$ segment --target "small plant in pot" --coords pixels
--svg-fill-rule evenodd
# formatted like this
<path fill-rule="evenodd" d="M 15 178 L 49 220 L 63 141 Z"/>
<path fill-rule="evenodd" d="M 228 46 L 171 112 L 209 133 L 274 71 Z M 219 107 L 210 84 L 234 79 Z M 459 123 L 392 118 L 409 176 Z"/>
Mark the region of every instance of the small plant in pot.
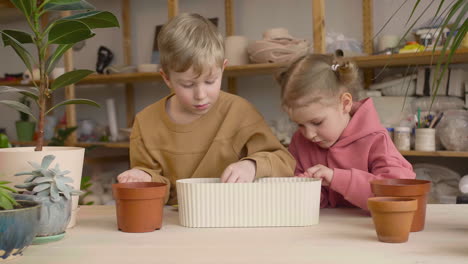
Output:
<path fill-rule="evenodd" d="M 20 116 L 20 120 L 16 121 L 15 126 L 16 124 L 17 139 L 20 141 L 32 141 L 33 139 L 35 128 L 35 122 L 31 122 L 30 120 L 30 116 L 27 114 L 23 112 L 19 111 Z M 31 106 L 31 102 L 28 98 L 27 96 L 23 95 L 19 100 L 20 103 L 23 104 L 29 108 Z"/>
<path fill-rule="evenodd" d="M 5 185 L 10 182 L 0 181 L 0 261 L 13 259 L 21 255 L 24 250 L 31 244 L 38 230 L 40 207 L 40 203 L 32 201 L 15 200 L 12 195 L 16 191 Z"/>
<path fill-rule="evenodd" d="M 27 190 L 19 194 L 15 194 L 16 199 L 35 201 L 40 202 L 42 205 L 40 216 L 39 229 L 35 240 L 33 243 L 37 244 L 59 240 L 63 237 L 70 219 L 72 207 L 71 204 L 71 196 L 81 194 L 81 191 L 75 189 L 68 184 L 73 182 L 72 178 L 65 176 L 70 171 L 61 171 L 59 164 L 56 163 L 55 167 L 49 168 L 55 157 L 54 155 L 47 155 L 42 160 L 41 164 L 30 162 L 29 163 L 34 169 L 33 171 L 17 173 L 16 176 L 30 175 L 23 183 L 14 187 Z"/>

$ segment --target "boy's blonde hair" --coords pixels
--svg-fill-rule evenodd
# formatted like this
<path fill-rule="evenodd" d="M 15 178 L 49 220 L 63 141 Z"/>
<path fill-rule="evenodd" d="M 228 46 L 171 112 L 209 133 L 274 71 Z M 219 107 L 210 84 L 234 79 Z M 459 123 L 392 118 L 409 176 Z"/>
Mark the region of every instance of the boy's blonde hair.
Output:
<path fill-rule="evenodd" d="M 281 87 L 281 94 L 282 106 L 287 109 L 291 108 L 304 106 L 316 102 L 328 104 L 327 100 L 335 102 L 345 92 L 352 93 L 359 83 L 358 70 L 354 63 L 337 58 L 331 55 L 317 54 L 309 54 L 298 58 L 291 63 L 288 67 L 277 76 L 277 80 Z"/>
<path fill-rule="evenodd" d="M 167 23 L 163 27 L 158 37 L 158 45 L 160 52 L 160 63 L 163 71 L 168 75 L 170 70 L 177 72 L 185 72 L 192 66 L 195 73 L 199 76 L 205 70 L 214 66 L 223 67 L 224 59 L 224 51 L 223 38 L 214 25 L 209 20 L 198 14 L 183 13 L 173 18 Z"/>

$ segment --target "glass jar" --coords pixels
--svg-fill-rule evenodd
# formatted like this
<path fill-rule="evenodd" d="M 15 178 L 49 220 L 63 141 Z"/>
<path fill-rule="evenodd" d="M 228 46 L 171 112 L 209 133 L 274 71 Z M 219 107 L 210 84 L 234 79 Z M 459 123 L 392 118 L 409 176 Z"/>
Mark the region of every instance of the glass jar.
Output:
<path fill-rule="evenodd" d="M 468 111 L 462 110 L 449 110 L 444 112 L 442 119 L 436 127 L 436 134 L 440 139 L 442 144 L 447 150 L 456 151 L 468 151 Z"/>
<path fill-rule="evenodd" d="M 399 150 L 406 151 L 410 150 L 411 128 L 407 127 L 395 127 L 394 132 L 394 143 L 397 149 Z"/>

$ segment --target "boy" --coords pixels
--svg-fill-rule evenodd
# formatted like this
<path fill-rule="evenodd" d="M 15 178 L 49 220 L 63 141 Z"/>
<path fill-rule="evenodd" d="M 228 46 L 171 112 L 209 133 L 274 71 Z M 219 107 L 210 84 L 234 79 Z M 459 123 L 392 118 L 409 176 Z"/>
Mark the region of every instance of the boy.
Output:
<path fill-rule="evenodd" d="M 162 29 L 158 37 L 161 63 L 161 74 L 172 94 L 147 107 L 136 116 L 130 139 L 130 160 L 132 169 L 118 175 L 118 182 L 138 182 L 151 181 L 167 183 L 170 187 L 170 195 L 166 199 L 167 204 L 177 204 L 177 197 L 175 183 L 177 179 L 192 178 L 221 177 L 221 182 L 251 182 L 256 178 L 268 176 L 279 177 L 292 176 L 295 165 L 294 159 L 275 137 L 262 117 L 249 102 L 239 97 L 220 91 L 223 71 L 227 62 L 224 58 L 223 38 L 212 23 L 198 14 L 181 14 L 168 22 Z"/>

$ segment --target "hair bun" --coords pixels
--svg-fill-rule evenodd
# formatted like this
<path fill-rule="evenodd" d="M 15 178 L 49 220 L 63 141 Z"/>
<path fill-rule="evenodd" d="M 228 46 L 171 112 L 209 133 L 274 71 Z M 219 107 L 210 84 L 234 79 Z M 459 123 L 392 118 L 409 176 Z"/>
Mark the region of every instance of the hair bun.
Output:
<path fill-rule="evenodd" d="M 352 84 L 357 81 L 358 77 L 358 71 L 356 65 L 352 62 L 341 59 L 337 61 L 336 60 L 336 64 L 332 64 L 332 70 L 335 65 L 336 65 L 336 71 L 335 71 L 339 80 L 341 84 L 347 86 Z"/>

